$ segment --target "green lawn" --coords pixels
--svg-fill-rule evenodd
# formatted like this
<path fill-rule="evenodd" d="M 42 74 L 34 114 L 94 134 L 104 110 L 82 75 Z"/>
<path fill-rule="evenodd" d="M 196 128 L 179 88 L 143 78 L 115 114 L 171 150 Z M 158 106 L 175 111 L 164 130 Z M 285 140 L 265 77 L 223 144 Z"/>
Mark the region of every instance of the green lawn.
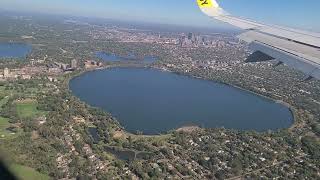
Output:
<path fill-rule="evenodd" d="M 33 169 L 29 167 L 19 165 L 15 164 L 13 165 L 11 165 L 10 168 L 13 174 L 20 180 L 46 180 L 50 179 L 49 176 L 40 173 Z"/>
<path fill-rule="evenodd" d="M 0 118 L 0 139 L 10 137 L 14 135 L 15 134 L 11 134 L 11 132 L 6 130 L 6 128 L 10 127 L 10 122 L 9 124 L 8 119 L 1 117 Z"/>
<path fill-rule="evenodd" d="M 37 110 L 37 102 L 35 101 L 31 101 L 29 102 L 20 102 L 16 103 L 16 107 L 17 111 L 19 117 L 24 118 L 32 118 L 43 115 L 44 113 Z"/>

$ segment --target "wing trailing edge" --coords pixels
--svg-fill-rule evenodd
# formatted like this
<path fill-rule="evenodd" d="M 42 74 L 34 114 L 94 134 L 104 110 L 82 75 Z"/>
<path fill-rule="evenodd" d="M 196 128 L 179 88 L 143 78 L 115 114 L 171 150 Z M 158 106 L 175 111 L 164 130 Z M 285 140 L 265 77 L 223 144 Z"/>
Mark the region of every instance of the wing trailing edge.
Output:
<path fill-rule="evenodd" d="M 246 60 L 245 62 L 260 62 L 274 60 L 274 58 L 260 51 L 256 51 L 250 55 Z"/>
<path fill-rule="evenodd" d="M 249 47 L 255 52 L 252 55 L 248 57 L 247 62 L 255 62 L 275 59 L 292 67 L 305 73 L 308 78 L 313 77 L 320 80 L 320 33 L 310 32 L 273 25 L 268 25 L 242 18 L 232 16 L 220 7 L 216 0 L 198 0 L 199 7 L 203 13 L 213 18 L 227 23 L 245 30 L 247 30 L 247 32 L 240 34 L 238 38 L 249 43 Z M 208 3 L 206 6 L 201 6 L 199 2 Z M 255 61 L 254 58 L 258 58 Z"/>

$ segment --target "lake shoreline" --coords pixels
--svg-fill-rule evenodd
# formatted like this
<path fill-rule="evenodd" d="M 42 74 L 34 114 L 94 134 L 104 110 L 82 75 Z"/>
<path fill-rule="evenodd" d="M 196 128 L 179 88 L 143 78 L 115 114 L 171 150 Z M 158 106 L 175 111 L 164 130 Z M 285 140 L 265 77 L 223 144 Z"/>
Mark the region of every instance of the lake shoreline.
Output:
<path fill-rule="evenodd" d="M 122 65 L 116 65 L 106 66 L 98 68 L 92 69 L 87 69 L 70 76 L 67 80 L 67 82 L 68 90 L 76 97 L 81 101 L 79 97 L 75 96 L 70 87 L 70 81 L 77 77 L 81 76 L 82 75 L 93 71 L 97 71 L 106 70 L 114 68 L 134 68 L 151 69 L 158 70 L 162 72 L 167 72 L 182 76 L 203 80 L 220 84 L 235 88 L 249 93 L 259 97 L 266 98 L 264 99 L 270 100 L 275 103 L 280 104 L 286 107 L 287 107 L 290 112 L 291 116 L 291 124 L 289 127 L 285 128 L 281 128 L 274 130 L 270 130 L 274 132 L 278 130 L 285 129 L 290 129 L 296 125 L 297 121 L 295 113 L 296 112 L 296 108 L 285 102 L 280 100 L 274 99 L 265 95 L 234 85 L 228 83 L 222 82 L 217 81 L 204 78 L 186 74 L 181 74 L 181 73 L 154 67 L 149 65 L 141 64 L 130 65 L 126 65 L 120 64 Z M 174 131 L 178 131 L 176 132 L 183 131 L 181 132 L 189 131 L 190 127 L 191 126 L 180 126 L 182 127 L 175 128 Z M 192 126 L 190 132 L 201 129 L 211 129 L 209 128 L 202 128 L 198 126 Z M 227 128 L 227 129 L 240 131 L 249 131 L 247 130 L 243 130 L 231 128 Z M 267 132 L 267 130 L 263 131 L 258 131 L 254 130 L 259 133 L 263 133 Z M 127 133 L 133 134 L 135 133 L 128 132 L 127 129 L 122 127 Z M 85 102 L 83 102 L 90 106 L 92 106 Z M 104 110 L 105 112 L 109 113 L 108 111 Z M 164 133 L 166 134 L 170 131 L 168 131 Z M 220 128 L 218 127 L 213 127 L 216 128 Z M 156 134 L 153 136 L 157 136 Z"/>

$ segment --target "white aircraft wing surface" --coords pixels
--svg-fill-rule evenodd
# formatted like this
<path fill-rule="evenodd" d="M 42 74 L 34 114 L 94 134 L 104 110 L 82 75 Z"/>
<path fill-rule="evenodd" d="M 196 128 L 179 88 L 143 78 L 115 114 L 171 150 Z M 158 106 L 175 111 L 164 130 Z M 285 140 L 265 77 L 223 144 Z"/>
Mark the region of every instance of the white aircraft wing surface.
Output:
<path fill-rule="evenodd" d="M 247 62 L 255 62 L 271 60 L 277 60 L 303 72 L 306 74 L 306 79 L 315 78 L 320 80 L 320 33 L 311 32 L 305 31 L 273 25 L 268 25 L 242 18 L 232 16 L 221 8 L 215 0 L 197 0 L 200 9 L 207 15 L 213 18 L 230 24 L 245 30 L 247 31 L 239 35 L 239 38 L 249 43 L 249 47 L 255 52 L 247 58 Z"/>

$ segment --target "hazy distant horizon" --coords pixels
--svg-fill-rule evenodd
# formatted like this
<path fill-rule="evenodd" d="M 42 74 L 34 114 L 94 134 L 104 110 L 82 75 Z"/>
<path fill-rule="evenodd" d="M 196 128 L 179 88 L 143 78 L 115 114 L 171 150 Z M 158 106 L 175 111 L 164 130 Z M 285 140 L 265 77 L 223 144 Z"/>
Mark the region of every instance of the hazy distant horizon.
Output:
<path fill-rule="evenodd" d="M 84 16 L 80 16 L 65 14 L 56 14 L 41 12 L 18 11 L 10 10 L 4 10 L 0 8 L 0 13 L 9 14 L 11 15 L 30 16 L 41 18 L 50 18 L 57 17 L 62 18 L 65 20 L 76 20 L 85 22 L 89 23 L 95 21 L 95 23 L 105 23 L 114 25 L 119 26 L 126 26 L 126 28 L 135 28 L 143 30 L 150 30 L 176 32 L 183 32 L 208 33 L 237 33 L 242 30 L 231 27 L 223 27 L 211 26 L 213 27 L 198 26 L 175 24 L 165 24 L 163 23 L 138 21 L 138 20 L 134 21 L 114 19 L 109 18 L 97 17 Z"/>
<path fill-rule="evenodd" d="M 195 0 L 185 0 L 181 1 L 169 0 L 154 1 L 144 0 L 135 1 L 129 0 L 116 1 L 109 0 L 105 1 L 99 0 L 57 0 L 53 1 L 49 0 L 0 0 L 0 8 L 7 10 L 35 12 L 41 12 L 55 14 L 65 14 L 77 16 L 96 17 L 129 21 L 152 22 L 162 24 L 169 24 L 193 26 L 206 27 L 212 27 L 231 28 L 231 26 L 211 19 L 203 14 L 198 8 Z M 318 32 L 320 31 L 320 23 L 318 22 L 320 2 L 319 0 L 273 0 L 263 1 L 241 0 L 217 0 L 225 10 L 232 14 L 268 24 L 272 24 L 286 26 Z"/>

